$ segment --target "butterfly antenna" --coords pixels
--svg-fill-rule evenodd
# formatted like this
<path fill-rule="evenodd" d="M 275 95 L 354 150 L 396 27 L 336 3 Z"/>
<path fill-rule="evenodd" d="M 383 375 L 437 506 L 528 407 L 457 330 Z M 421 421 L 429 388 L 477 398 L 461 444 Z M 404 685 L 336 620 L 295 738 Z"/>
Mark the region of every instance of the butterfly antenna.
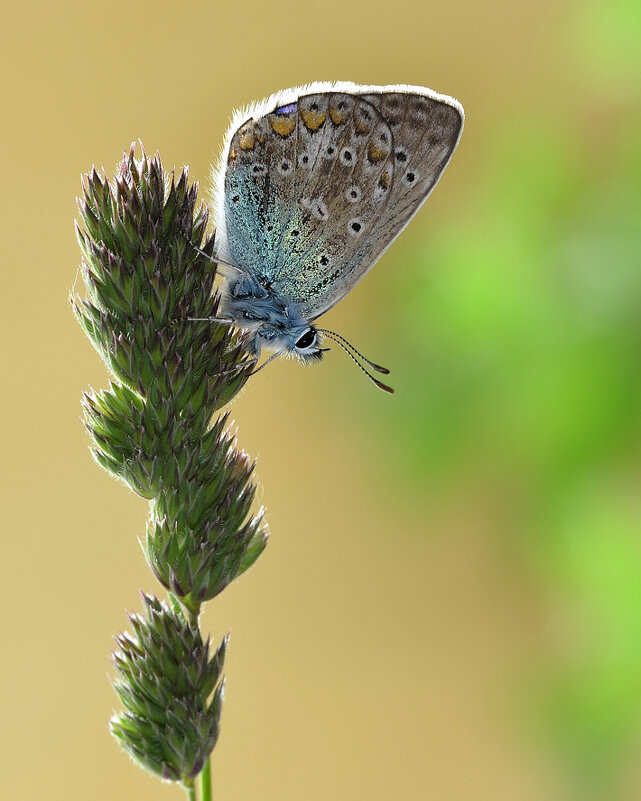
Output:
<path fill-rule="evenodd" d="M 379 371 L 387 374 L 390 371 L 371 362 L 364 357 L 346 340 L 333 332 L 323 329 L 317 329 L 321 332 L 337 343 L 341 347 L 360 369 L 378 388 L 391 394 L 394 394 L 394 389 L 375 378 L 358 360 L 355 354 L 357 354 L 368 364 Z"/>
<path fill-rule="evenodd" d="M 373 362 L 365 357 L 347 340 L 343 337 L 335 332 L 330 331 L 326 329 L 317 329 L 322 333 L 327 335 L 340 345 L 342 345 L 344 350 L 348 349 L 373 369 L 383 374 L 389 374 L 390 370 Z"/>

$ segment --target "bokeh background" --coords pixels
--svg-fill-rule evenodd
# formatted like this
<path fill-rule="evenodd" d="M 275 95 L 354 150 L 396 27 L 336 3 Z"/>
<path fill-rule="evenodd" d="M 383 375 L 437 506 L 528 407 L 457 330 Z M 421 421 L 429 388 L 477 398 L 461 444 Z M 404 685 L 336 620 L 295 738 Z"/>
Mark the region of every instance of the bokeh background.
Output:
<path fill-rule="evenodd" d="M 134 138 L 160 153 L 166 166 L 187 164 L 204 191 L 232 109 L 286 86 L 317 80 L 423 84 L 461 99 L 468 116 L 460 147 L 433 196 L 372 274 L 323 320 L 391 370 L 396 396 L 381 394 L 335 349 L 318 368 L 276 363 L 255 378 L 232 406 L 242 446 L 255 457 L 272 535 L 270 546 L 253 569 L 206 608 L 204 623 L 216 638 L 232 627 L 221 738 L 213 756 L 215 795 L 219 801 L 422 798 L 450 801 L 561 801 L 641 798 L 641 26 L 639 0 L 396 2 L 163 2 L 41 2 L 5 6 L 2 15 L 2 348 L 2 613 L 0 797 L 82 801 L 177 799 L 184 793 L 147 775 L 122 755 L 106 727 L 116 701 L 106 676 L 112 635 L 126 626 L 125 609 L 139 609 L 138 589 L 157 590 L 138 545 L 147 505 L 94 466 L 80 419 L 80 392 L 106 384 L 106 371 L 73 319 L 66 299 L 80 258 L 72 229 L 80 174 L 95 164 L 110 171 Z"/>

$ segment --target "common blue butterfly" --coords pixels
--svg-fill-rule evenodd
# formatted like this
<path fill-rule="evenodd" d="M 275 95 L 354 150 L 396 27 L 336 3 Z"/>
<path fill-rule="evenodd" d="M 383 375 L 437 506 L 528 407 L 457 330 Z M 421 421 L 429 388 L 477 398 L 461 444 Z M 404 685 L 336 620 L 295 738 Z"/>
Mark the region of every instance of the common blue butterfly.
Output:
<path fill-rule="evenodd" d="M 343 347 L 377 385 L 392 392 L 361 365 L 357 356 L 378 372 L 390 372 L 362 357 L 343 337 L 311 324 L 346 295 L 361 280 L 427 199 L 453 154 L 463 129 L 464 113 L 459 101 L 420 86 L 369 86 L 341 83 L 317 83 L 285 90 L 235 113 L 226 137 L 222 154 L 213 176 L 216 231 L 216 257 L 224 267 L 219 318 L 250 333 L 250 346 L 257 358 L 263 347 L 297 358 L 306 363 L 322 359 L 321 336 L 329 337 Z"/>

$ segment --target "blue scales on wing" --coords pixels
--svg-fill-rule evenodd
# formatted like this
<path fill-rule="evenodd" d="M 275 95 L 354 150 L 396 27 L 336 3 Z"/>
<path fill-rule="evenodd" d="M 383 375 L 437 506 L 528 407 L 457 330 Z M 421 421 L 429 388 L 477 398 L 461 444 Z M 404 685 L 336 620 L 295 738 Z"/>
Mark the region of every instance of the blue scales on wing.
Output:
<path fill-rule="evenodd" d="M 269 294 L 289 305 L 301 319 L 313 320 L 340 300 L 364 276 L 421 205 L 437 181 L 456 145 L 462 121 L 456 108 L 430 96 L 386 91 L 359 94 L 334 91 L 311 93 L 241 124 L 229 143 L 224 182 L 226 244 L 231 260 Z"/>
<path fill-rule="evenodd" d="M 393 169 L 391 135 L 388 126 L 372 105 L 348 94 L 325 93 L 308 95 L 259 119 L 251 119 L 239 128 L 231 139 L 225 181 L 225 216 L 228 248 L 234 263 L 257 279 L 270 292 L 292 304 L 304 320 L 316 316 L 329 297 L 342 296 L 352 287 L 345 282 L 344 268 L 357 256 L 359 248 L 385 207 Z"/>

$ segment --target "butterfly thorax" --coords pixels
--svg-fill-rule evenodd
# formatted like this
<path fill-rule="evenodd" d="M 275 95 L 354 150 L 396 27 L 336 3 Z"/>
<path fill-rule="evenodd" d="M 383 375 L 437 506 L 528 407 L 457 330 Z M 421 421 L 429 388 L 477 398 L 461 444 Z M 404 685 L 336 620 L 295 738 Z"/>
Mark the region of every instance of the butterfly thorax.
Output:
<path fill-rule="evenodd" d="M 318 337 L 317 330 L 301 317 L 294 305 L 289 303 L 250 275 L 242 274 L 229 282 L 221 300 L 220 313 L 229 318 L 239 327 L 250 334 L 249 346 L 258 357 L 263 347 L 289 355 L 293 355 L 305 362 L 318 361 L 322 356 L 322 351 L 317 347 Z"/>

